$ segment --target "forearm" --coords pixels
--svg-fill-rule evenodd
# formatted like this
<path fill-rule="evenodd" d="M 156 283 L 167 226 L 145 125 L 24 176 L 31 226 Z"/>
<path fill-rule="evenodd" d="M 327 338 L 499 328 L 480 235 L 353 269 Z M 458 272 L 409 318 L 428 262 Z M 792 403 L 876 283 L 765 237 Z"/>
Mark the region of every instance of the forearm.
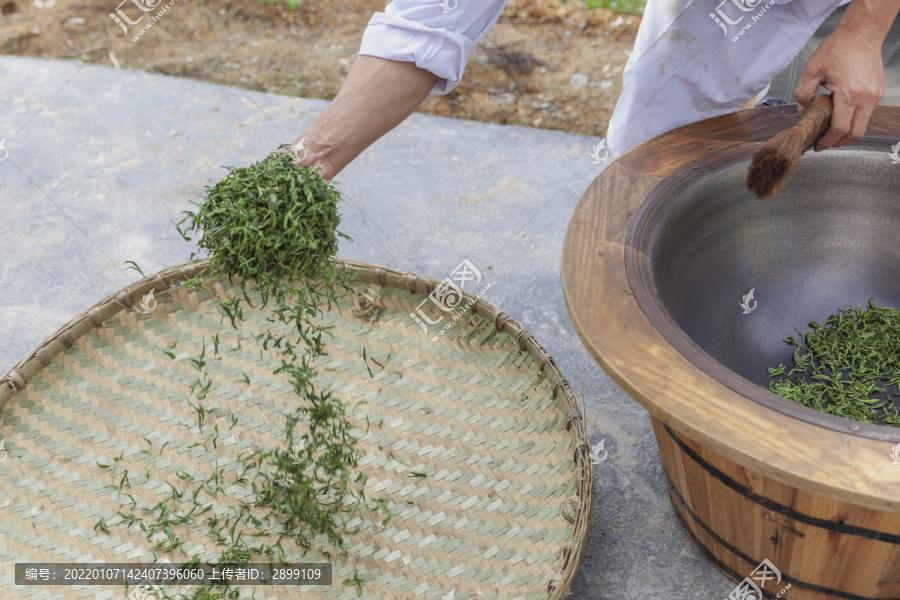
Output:
<path fill-rule="evenodd" d="M 366 148 L 406 119 L 425 99 L 438 80 L 437 76 L 409 62 L 393 61 L 360 54 L 353 64 L 342 87 L 332 102 L 294 142 L 303 140 L 310 157 L 301 164 L 322 165 L 322 175 L 330 180 Z"/>
<path fill-rule="evenodd" d="M 848 5 L 836 29 L 852 36 L 858 43 L 874 45 L 880 50 L 885 38 L 900 10 L 900 0 L 852 0 Z"/>
<path fill-rule="evenodd" d="M 794 92 L 801 114 L 810 105 L 820 85 L 833 93 L 834 107 L 828 130 L 816 143 L 815 150 L 820 151 L 834 147 L 840 147 L 859 139 L 865 134 L 869 118 L 884 93 L 882 47 L 885 38 L 900 9 L 900 0 L 852 0 L 833 33 L 822 42 L 806 63 Z"/>

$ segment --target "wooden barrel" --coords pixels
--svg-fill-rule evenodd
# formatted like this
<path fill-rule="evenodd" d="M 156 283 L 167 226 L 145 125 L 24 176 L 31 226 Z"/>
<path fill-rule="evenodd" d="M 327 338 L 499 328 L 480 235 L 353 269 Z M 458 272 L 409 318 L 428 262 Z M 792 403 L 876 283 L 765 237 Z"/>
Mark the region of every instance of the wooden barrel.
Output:
<path fill-rule="evenodd" d="M 646 200 L 685 176 L 685 169 L 715 162 L 717 156 L 741 153 L 748 159 L 756 146 L 797 121 L 795 106 L 780 106 L 738 112 L 677 128 L 630 151 L 605 170 L 582 196 L 571 219 L 563 246 L 562 282 L 569 313 L 582 342 L 611 378 L 649 412 L 672 501 L 688 532 L 706 557 L 737 584 L 733 598 L 760 598 L 882 600 L 900 600 L 900 467 L 891 455 L 900 439 L 898 429 L 874 425 L 838 424 L 796 414 L 750 396 L 775 396 L 761 389 L 758 394 L 715 375 L 710 358 L 700 346 L 679 345 L 657 326 L 627 265 L 629 255 L 637 253 L 636 244 L 628 235 L 633 219 Z M 884 147 L 884 169 L 897 168 L 888 158 L 900 132 L 900 108 L 877 107 L 861 145 Z"/>

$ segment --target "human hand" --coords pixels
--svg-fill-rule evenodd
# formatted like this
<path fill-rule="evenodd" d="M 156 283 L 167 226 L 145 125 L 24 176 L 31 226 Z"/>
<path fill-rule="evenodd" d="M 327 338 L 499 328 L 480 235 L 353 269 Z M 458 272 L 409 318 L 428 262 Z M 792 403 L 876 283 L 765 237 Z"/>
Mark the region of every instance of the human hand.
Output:
<path fill-rule="evenodd" d="M 293 155 L 292 164 L 301 167 L 306 166 L 317 167 L 321 167 L 320 173 L 325 179 L 330 180 L 334 177 L 335 173 L 318 144 L 309 140 L 305 137 L 300 137 L 291 145 L 283 145 L 273 152 Z"/>
<path fill-rule="evenodd" d="M 806 63 L 794 92 L 799 104 L 798 111 L 801 115 L 813 100 L 820 85 L 833 93 L 834 108 L 829 128 L 815 145 L 815 151 L 842 146 L 861 138 L 864 134 L 873 109 L 884 94 L 881 47 L 885 34 L 883 23 L 873 22 L 871 13 L 868 22 L 861 19 L 862 8 L 853 13 L 849 7 L 835 31 L 823 41 Z"/>

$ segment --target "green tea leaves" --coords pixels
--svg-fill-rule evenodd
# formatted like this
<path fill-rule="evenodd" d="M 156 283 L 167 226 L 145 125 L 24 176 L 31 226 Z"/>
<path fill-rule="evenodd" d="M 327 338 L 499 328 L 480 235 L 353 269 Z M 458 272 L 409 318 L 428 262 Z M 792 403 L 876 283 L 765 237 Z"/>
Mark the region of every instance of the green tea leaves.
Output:
<path fill-rule="evenodd" d="M 782 365 L 767 369 L 771 380 L 767 389 L 785 398 L 824 412 L 864 422 L 900 426 L 899 404 L 900 392 L 900 311 L 875 305 L 871 298 L 866 308 L 844 308 L 821 324 L 814 321 L 810 322 L 810 331 L 797 341 L 792 335 L 783 341 L 795 347 L 792 359 L 793 368 Z"/>

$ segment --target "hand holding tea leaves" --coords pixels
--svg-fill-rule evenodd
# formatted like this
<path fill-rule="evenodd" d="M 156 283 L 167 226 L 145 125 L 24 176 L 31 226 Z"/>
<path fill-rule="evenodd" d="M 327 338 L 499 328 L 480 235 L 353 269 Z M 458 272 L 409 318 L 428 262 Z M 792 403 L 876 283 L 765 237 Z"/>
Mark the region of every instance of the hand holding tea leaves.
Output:
<path fill-rule="evenodd" d="M 261 491 L 256 505 L 270 508 L 300 544 L 307 546 L 313 535 L 324 532 L 335 545 L 344 543 L 336 516 L 349 510 L 342 506 L 345 495 L 364 502 L 361 488 L 351 491 L 351 482 L 364 483 L 364 474 L 355 471 L 358 458 L 344 404 L 329 392 L 318 390 L 313 382 L 316 372 L 312 361 L 325 354 L 325 327 L 316 322 L 317 317 L 339 300 L 349 281 L 349 274 L 330 260 L 336 254 L 339 237 L 349 238 L 337 231 L 339 192 L 312 167 L 295 168 L 290 154 L 278 153 L 246 168 L 229 168 L 229 174 L 222 182 L 208 189 L 207 198 L 195 212 L 186 212 L 187 229 L 178 229 L 184 236 L 193 231 L 203 232 L 197 246 L 209 253 L 210 269 L 217 275 L 240 279 L 241 295 L 222 303 L 223 313 L 236 328 L 243 315 L 242 303 L 250 304 L 251 285 L 265 307 L 271 299 L 276 320 L 291 327 L 297 338 L 292 341 L 268 331 L 258 337 L 264 348 L 274 347 L 281 352 L 280 364 L 272 374 L 288 373 L 300 403 L 295 412 L 286 416 L 285 450 L 269 456 L 278 473 Z M 314 456 L 307 452 L 303 461 L 292 455 L 295 425 L 309 421 L 308 446 L 322 451 Z"/>
<path fill-rule="evenodd" d="M 269 305 L 276 327 L 255 336 L 263 349 L 277 349 L 280 360 L 271 375 L 288 374 L 298 404 L 285 417 L 283 449 L 257 449 L 236 459 L 244 466 L 236 473 L 216 464 L 213 473 L 204 480 L 183 471 L 177 474 L 183 486 L 195 486 L 193 494 L 171 485 L 170 495 L 142 516 L 118 512 L 125 523 L 141 522 L 141 529 L 156 542 L 152 549 L 167 552 L 183 550 L 176 526 L 198 525 L 213 503 L 230 484 L 254 490 L 230 515 L 205 515 L 206 534 L 216 544 L 219 564 L 244 565 L 256 556 L 267 556 L 271 560 L 283 560 L 282 538 L 290 539 L 298 546 L 309 550 L 314 537 L 322 535 L 344 555 L 349 515 L 371 508 L 364 493 L 366 475 L 359 469 L 356 443 L 343 401 L 315 385 L 315 360 L 325 354 L 327 329 L 318 318 L 342 297 L 351 280 L 348 271 L 333 261 L 342 234 L 337 231 L 339 193 L 314 167 L 294 167 L 292 155 L 281 152 L 243 168 L 229 167 L 228 177 L 207 189 L 207 197 L 176 226 L 186 241 L 194 231 L 200 234 L 198 248 L 208 254 L 211 278 L 240 279 L 240 293 L 219 304 L 223 316 L 236 330 L 243 322 L 243 305 L 253 307 L 258 293 L 260 308 Z M 213 336 L 209 347 L 203 339 L 198 357 L 189 360 L 199 373 L 189 390 L 195 401 L 186 400 L 197 414 L 197 431 L 213 429 L 202 445 L 211 440 L 214 449 L 220 434 L 217 425 L 210 426 L 205 417 L 218 411 L 202 402 L 217 392 L 206 370 L 218 359 L 222 330 Z M 191 590 L 193 600 L 238 599 L 241 588 L 223 582 L 206 584 Z M 203 275 L 185 283 L 208 290 Z M 297 424 L 308 426 L 299 443 L 294 443 Z M 108 531 L 107 523 L 101 518 L 96 529 Z M 387 501 L 379 498 L 375 506 L 387 510 Z M 358 576 L 346 585 L 363 586 Z M 237 417 L 230 411 L 231 428 L 237 424 Z M 331 560 L 331 551 L 319 550 L 320 554 Z M 167 351 L 170 360 L 179 359 L 173 352 Z M 126 483 L 127 470 L 117 490 Z M 275 543 L 263 542 L 274 536 Z"/>

